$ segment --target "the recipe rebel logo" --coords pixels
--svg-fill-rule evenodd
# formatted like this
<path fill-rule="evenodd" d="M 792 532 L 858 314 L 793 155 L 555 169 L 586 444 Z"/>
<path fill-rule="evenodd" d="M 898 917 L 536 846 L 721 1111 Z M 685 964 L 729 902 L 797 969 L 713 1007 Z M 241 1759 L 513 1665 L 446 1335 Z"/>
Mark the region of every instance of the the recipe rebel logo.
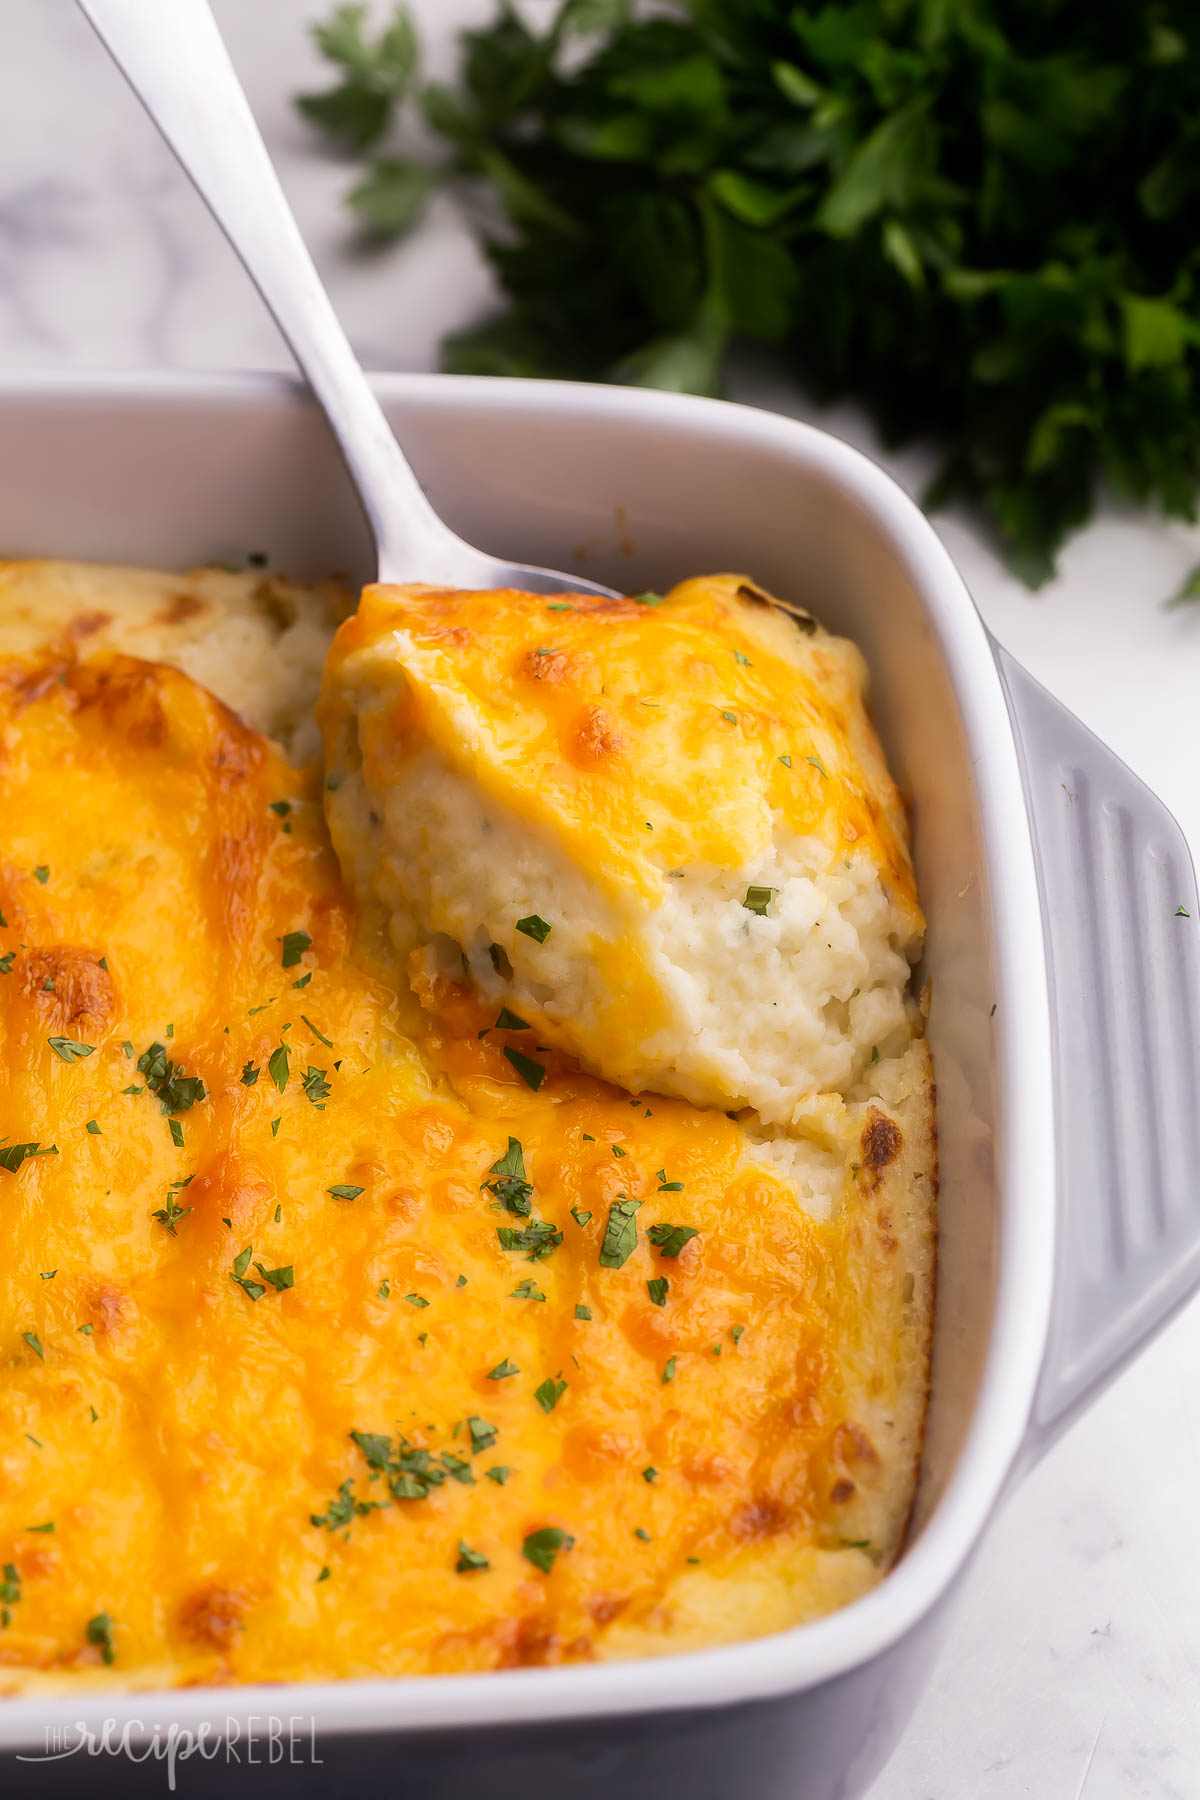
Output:
<path fill-rule="evenodd" d="M 140 1719 L 105 1719 L 96 1729 L 81 1721 L 43 1726 L 44 1744 L 40 1751 L 17 1754 L 18 1761 L 33 1763 L 64 1760 L 75 1756 L 124 1758 L 133 1763 L 162 1762 L 169 1792 L 175 1791 L 177 1764 L 197 1757 L 209 1763 L 269 1766 L 284 1764 L 321 1764 L 314 1720 L 310 1716 L 266 1714 L 197 1723 L 189 1727 L 177 1723 L 148 1725 Z"/>

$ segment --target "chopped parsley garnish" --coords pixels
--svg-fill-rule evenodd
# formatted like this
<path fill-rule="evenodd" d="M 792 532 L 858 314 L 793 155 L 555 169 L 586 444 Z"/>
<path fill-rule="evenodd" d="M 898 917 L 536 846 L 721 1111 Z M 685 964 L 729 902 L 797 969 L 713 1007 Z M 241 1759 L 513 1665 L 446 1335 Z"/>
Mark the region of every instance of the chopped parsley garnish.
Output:
<path fill-rule="evenodd" d="M 25 1530 L 31 1533 L 44 1534 L 53 1534 L 55 1531 L 55 1520 L 49 1520 L 38 1524 L 25 1527 Z"/>
<path fill-rule="evenodd" d="M 79 1334 L 91 1336 L 93 1333 L 93 1325 L 89 1322 L 85 1322 L 76 1329 Z"/>
<path fill-rule="evenodd" d="M 44 1351 L 39 1338 L 35 1332 L 22 1332 L 21 1336 L 28 1346 L 32 1349 L 39 1359 L 44 1361 Z"/>
<path fill-rule="evenodd" d="M 443 1452 L 440 1458 L 447 1473 L 455 1480 L 465 1485 L 475 1485 L 475 1479 L 468 1462 L 464 1459 L 448 1452 Z"/>
<path fill-rule="evenodd" d="M 101 1612 L 88 1621 L 85 1630 L 86 1639 L 88 1644 L 100 1649 L 103 1662 L 107 1665 L 112 1665 L 116 1658 L 114 1638 L 114 1622 L 106 1612 Z"/>
<path fill-rule="evenodd" d="M 573 1206 L 570 1210 L 571 1216 L 574 1220 L 581 1228 L 586 1226 L 590 1221 L 593 1215 L 590 1210 L 582 1210 Z"/>
<path fill-rule="evenodd" d="M 240 1079 L 242 1084 L 248 1087 L 256 1085 L 261 1071 L 252 1060 L 248 1060 L 244 1065 Z"/>
<path fill-rule="evenodd" d="M 16 1565 L 10 1562 L 5 1564 L 0 1572 L 0 1628 L 7 1628 L 11 1621 L 10 1607 L 21 1600 L 21 1577 Z"/>
<path fill-rule="evenodd" d="M 627 1155 L 627 1151 L 619 1145 L 614 1143 L 611 1146 L 613 1156 L 619 1159 L 623 1158 Z"/>
<path fill-rule="evenodd" d="M 668 1360 L 664 1367 L 661 1379 L 663 1385 L 670 1383 L 674 1378 L 676 1371 L 677 1358 L 673 1355 Z"/>
<path fill-rule="evenodd" d="M 735 712 L 727 709 L 723 709 L 721 715 L 726 721 L 736 725 L 737 722 L 737 716 Z"/>
<path fill-rule="evenodd" d="M 642 1470 L 643 1479 L 649 1484 L 653 1484 L 657 1477 L 658 1472 L 656 1468 L 652 1466 L 648 1466 Z"/>
<path fill-rule="evenodd" d="M 350 1184 L 339 1184 L 327 1188 L 326 1192 L 332 1197 L 348 1201 L 352 1201 L 359 1197 L 365 1190 L 363 1187 Z"/>
<path fill-rule="evenodd" d="M 58 1154 L 57 1146 L 53 1145 L 43 1147 L 36 1142 L 12 1144 L 0 1148 L 0 1168 L 10 1173 L 16 1173 L 25 1161 L 42 1156 Z"/>
<path fill-rule="evenodd" d="M 293 1264 L 273 1269 L 266 1269 L 261 1262 L 256 1260 L 254 1266 L 264 1281 L 278 1291 L 294 1287 L 294 1269 Z"/>
<path fill-rule="evenodd" d="M 480 1553 L 470 1548 L 464 1541 L 460 1539 L 458 1547 L 458 1556 L 455 1565 L 456 1572 L 463 1573 L 490 1569 L 490 1561 Z"/>
<path fill-rule="evenodd" d="M 498 1428 L 481 1417 L 473 1415 L 466 1420 L 472 1455 L 493 1445 L 498 1436 Z"/>
<path fill-rule="evenodd" d="M 97 1120 L 93 1118 L 85 1122 L 85 1130 L 91 1135 L 102 1135 L 101 1128 Z"/>
<path fill-rule="evenodd" d="M 316 1579 L 317 1584 L 329 1579 L 331 1575 L 331 1571 L 328 1565 L 323 1565 Z"/>
<path fill-rule="evenodd" d="M 667 1277 L 657 1277 L 647 1281 L 647 1288 L 652 1304 L 658 1307 L 662 1307 L 666 1305 L 669 1283 Z"/>
<path fill-rule="evenodd" d="M 47 1272 L 39 1272 L 40 1278 L 44 1281 L 50 1280 L 56 1277 L 58 1270 L 55 1269 Z"/>
<path fill-rule="evenodd" d="M 516 922 L 516 930 L 529 937 L 540 944 L 545 942 L 552 930 L 552 926 L 535 914 L 526 916 Z"/>
<path fill-rule="evenodd" d="M 419 1309 L 427 1308 L 430 1304 L 427 1298 L 416 1292 L 410 1292 L 404 1296 L 405 1301 L 410 1304 Z"/>
<path fill-rule="evenodd" d="M 655 1173 L 660 1184 L 657 1192 L 681 1192 L 684 1188 L 684 1182 L 668 1182 L 666 1177 L 665 1170 L 661 1169 Z"/>
<path fill-rule="evenodd" d="M 565 1380 L 548 1377 L 535 1390 L 534 1398 L 543 1411 L 548 1414 L 554 1409 L 568 1385 Z"/>
<path fill-rule="evenodd" d="M 656 1246 L 663 1257 L 673 1258 L 678 1256 L 682 1248 L 693 1238 L 699 1235 L 698 1229 L 683 1225 L 660 1223 L 650 1227 L 647 1234 L 650 1241 Z"/>
<path fill-rule="evenodd" d="M 323 1515 L 310 1514 L 310 1522 L 317 1527 L 323 1526 L 331 1532 L 349 1525 L 357 1513 L 361 1515 L 377 1508 L 380 1503 L 368 1503 L 355 1500 L 352 1493 L 353 1483 L 351 1478 L 341 1483 L 334 1498 Z"/>
<path fill-rule="evenodd" d="M 495 1022 L 496 1029 L 513 1030 L 531 1030 L 530 1024 L 506 1006 L 503 1006 L 500 1011 Z"/>
<path fill-rule="evenodd" d="M 94 1053 L 94 1046 L 64 1037 L 58 1036 L 47 1038 L 48 1045 L 63 1062 L 72 1063 L 85 1059 Z"/>
<path fill-rule="evenodd" d="M 747 889 L 745 897 L 742 903 L 745 909 L 759 916 L 765 916 L 771 900 L 778 890 L 771 887 L 750 885 Z"/>
<path fill-rule="evenodd" d="M 497 1234 L 502 1247 L 507 1251 L 527 1251 L 527 1260 L 535 1261 L 547 1259 L 561 1244 L 563 1240 L 562 1232 L 549 1221 L 533 1220 L 523 1228 L 497 1227 Z"/>
<path fill-rule="evenodd" d="M 385 1301 L 390 1298 L 390 1282 L 385 1278 L 380 1284 L 377 1290 L 377 1298 Z"/>
<path fill-rule="evenodd" d="M 312 941 L 310 935 L 303 931 L 295 931 L 285 934 L 280 940 L 282 947 L 281 962 L 284 969 L 296 966 L 300 963 L 302 955 L 311 947 Z"/>
<path fill-rule="evenodd" d="M 792 768 L 792 758 L 790 754 L 783 754 L 778 756 L 777 760 L 786 767 Z"/>
<path fill-rule="evenodd" d="M 650 607 L 656 607 L 665 603 L 665 596 L 651 590 L 647 590 L 637 595 L 631 596 L 637 604 Z"/>
<path fill-rule="evenodd" d="M 291 810 L 291 803 L 285 800 L 280 800 L 269 803 L 269 810 L 282 818 L 287 816 Z"/>
<path fill-rule="evenodd" d="M 753 666 L 751 660 L 740 651 L 735 648 L 734 651 L 735 660 L 741 666 Z"/>
<path fill-rule="evenodd" d="M 486 1477 L 501 1486 L 505 1485 L 511 1472 L 510 1466 L 504 1465 L 494 1465 L 485 1471 Z"/>
<path fill-rule="evenodd" d="M 311 981 L 313 972 L 309 971 L 292 983 L 293 989 L 304 989 Z"/>
<path fill-rule="evenodd" d="M 806 755 L 805 760 L 819 771 L 821 775 L 828 779 L 828 773 L 818 756 Z"/>
<path fill-rule="evenodd" d="M 532 1186 L 528 1181 L 523 1159 L 523 1148 L 519 1141 L 510 1136 L 506 1153 L 490 1166 L 488 1173 L 491 1178 L 481 1183 L 481 1189 L 492 1192 L 508 1211 L 518 1216 L 528 1217 L 531 1210 Z"/>
<path fill-rule="evenodd" d="M 281 1117 L 277 1117 L 270 1122 L 271 1133 L 273 1138 L 277 1137 L 279 1128 L 281 1123 Z"/>
<path fill-rule="evenodd" d="M 15 951 L 10 951 L 0 957 L 0 974 L 8 975 L 11 971 L 15 957 Z"/>
<path fill-rule="evenodd" d="M 257 1302 L 266 1292 L 266 1287 L 246 1277 L 252 1254 L 252 1245 L 247 1245 L 234 1260 L 231 1280 L 243 1290 L 251 1300 Z"/>
<path fill-rule="evenodd" d="M 735 1345 L 739 1343 L 745 1329 L 744 1325 L 738 1324 L 730 1328 L 729 1336 Z"/>
<path fill-rule="evenodd" d="M 508 1297 L 526 1300 L 543 1302 L 547 1299 L 545 1293 L 537 1287 L 532 1278 L 524 1278 L 511 1293 Z"/>
<path fill-rule="evenodd" d="M 310 1065 L 303 1079 L 302 1086 L 305 1097 L 320 1110 L 324 1110 L 324 1104 L 331 1092 L 331 1087 L 327 1079 L 327 1071 L 316 1068 Z"/>
<path fill-rule="evenodd" d="M 50 872 L 48 865 L 39 865 L 33 869 L 34 878 L 42 885 L 46 885 L 48 881 Z"/>
<path fill-rule="evenodd" d="M 640 1540 L 646 1542 L 651 1541 L 650 1533 L 642 1527 L 636 1527 L 633 1534 Z"/>
<path fill-rule="evenodd" d="M 156 1041 L 138 1058 L 137 1069 L 144 1076 L 147 1088 L 159 1101 L 162 1112 L 167 1115 L 184 1112 L 206 1098 L 206 1089 L 202 1078 L 182 1075 L 179 1065 L 168 1059 L 165 1044 Z"/>
<path fill-rule="evenodd" d="M 268 1071 L 281 1095 L 286 1087 L 289 1075 L 289 1055 L 287 1046 L 281 1043 L 272 1053 L 268 1061 Z"/>
<path fill-rule="evenodd" d="M 1190 918 L 1191 916 L 1187 908 L 1181 904 L 1177 908 L 1174 916 L 1179 917 Z"/>
<path fill-rule="evenodd" d="M 607 1268 L 621 1268 L 636 1247 L 638 1241 L 636 1215 L 643 1202 L 627 1198 L 612 1202 L 605 1233 L 599 1256 L 600 1265 Z"/>
<path fill-rule="evenodd" d="M 488 1372 L 486 1379 L 497 1381 L 511 1377 L 520 1373 L 519 1367 L 508 1358 L 504 1358 Z"/>
<path fill-rule="evenodd" d="M 333 1043 L 315 1025 L 307 1016 L 301 1014 L 301 1020 L 318 1039 L 328 1048 L 333 1049 Z"/>
<path fill-rule="evenodd" d="M 172 1236 L 177 1236 L 176 1228 L 179 1221 L 190 1214 L 193 1208 L 180 1208 L 175 1192 L 170 1192 L 164 1206 L 154 1211 L 151 1216 L 165 1227 Z"/>
<path fill-rule="evenodd" d="M 574 1316 L 576 1320 L 591 1321 L 592 1315 L 590 1308 L 582 1303 L 576 1303 L 574 1309 Z"/>
<path fill-rule="evenodd" d="M 513 1047 L 506 1045 L 503 1053 L 530 1089 L 536 1092 L 540 1088 L 545 1075 L 545 1067 Z"/>
<path fill-rule="evenodd" d="M 184 1148 L 184 1141 L 182 1127 L 178 1120 L 171 1117 L 168 1121 L 169 1130 L 174 1146 L 180 1149 Z"/>
<path fill-rule="evenodd" d="M 551 1526 L 536 1530 L 525 1537 L 522 1548 L 522 1554 L 531 1564 L 545 1574 L 551 1573 L 558 1554 L 573 1547 L 575 1539 L 560 1528 Z"/>

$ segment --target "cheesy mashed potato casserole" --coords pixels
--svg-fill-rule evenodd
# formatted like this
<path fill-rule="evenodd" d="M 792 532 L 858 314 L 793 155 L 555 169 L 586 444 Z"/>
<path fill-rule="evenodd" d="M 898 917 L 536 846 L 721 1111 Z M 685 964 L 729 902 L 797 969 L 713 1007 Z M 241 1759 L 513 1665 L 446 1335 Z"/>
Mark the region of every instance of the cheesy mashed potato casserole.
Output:
<path fill-rule="evenodd" d="M 908 979 L 922 931 L 900 806 L 866 715 L 858 653 L 734 577 L 627 600 L 372 588 L 329 645 L 345 598 L 251 572 L 188 575 L 30 562 L 0 569 L 0 1693 L 478 1670 L 665 1653 L 771 1632 L 844 1605 L 881 1578 L 902 1541 L 919 1462 L 933 1302 L 936 1170 L 931 1069 Z"/>

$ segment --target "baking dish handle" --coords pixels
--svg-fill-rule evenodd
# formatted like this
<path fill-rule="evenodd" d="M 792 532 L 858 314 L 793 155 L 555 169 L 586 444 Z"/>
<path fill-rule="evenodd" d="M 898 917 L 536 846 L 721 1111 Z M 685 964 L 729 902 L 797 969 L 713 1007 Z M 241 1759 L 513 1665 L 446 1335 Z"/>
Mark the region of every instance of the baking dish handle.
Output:
<path fill-rule="evenodd" d="M 1177 822 L 1139 778 L 993 641 L 1019 750 L 1037 860 L 1051 999 L 1057 1134 L 1057 1238 L 1050 1329 L 1021 1464 L 1035 1459 L 1200 1285 L 1200 910 L 1190 850 Z"/>

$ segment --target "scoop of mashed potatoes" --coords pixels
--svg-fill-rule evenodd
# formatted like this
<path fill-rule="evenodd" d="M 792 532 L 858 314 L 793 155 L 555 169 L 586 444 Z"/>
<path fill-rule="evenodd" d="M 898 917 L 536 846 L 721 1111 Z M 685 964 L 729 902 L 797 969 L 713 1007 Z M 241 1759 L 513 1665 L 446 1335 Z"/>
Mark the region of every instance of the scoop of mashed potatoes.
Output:
<path fill-rule="evenodd" d="M 724 1109 L 753 1107 L 767 1126 L 789 1126 L 815 1094 L 852 1093 L 879 1061 L 902 1055 L 918 1026 L 907 983 L 923 937 L 901 805 L 864 707 L 865 666 L 856 649 L 734 574 L 686 582 L 667 594 L 618 599 L 374 586 L 338 633 L 328 659 L 319 713 L 327 758 L 327 813 L 336 849 L 360 901 L 381 913 L 399 954 L 462 965 L 503 1024 L 513 1017 L 627 1091 L 660 1090 Z"/>

